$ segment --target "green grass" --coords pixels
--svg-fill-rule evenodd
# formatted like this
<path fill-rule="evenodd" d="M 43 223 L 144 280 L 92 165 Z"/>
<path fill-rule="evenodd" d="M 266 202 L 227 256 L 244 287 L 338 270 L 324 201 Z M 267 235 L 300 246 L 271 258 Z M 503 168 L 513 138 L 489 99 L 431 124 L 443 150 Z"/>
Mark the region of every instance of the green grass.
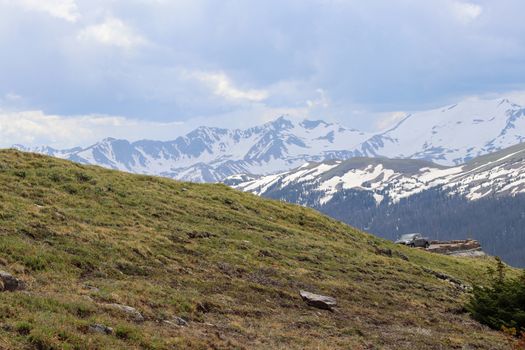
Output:
<path fill-rule="evenodd" d="M 424 268 L 446 273 L 466 283 L 486 283 L 486 267 L 493 264 L 493 259 L 466 259 L 442 256 L 397 246 L 328 218 L 312 210 L 239 192 L 222 185 L 199 185 L 152 177 L 132 175 L 9 150 L 0 152 L 0 267 L 27 282 L 27 291 L 0 294 L 0 348 L 59 349 L 253 349 L 355 349 L 386 348 L 440 349 L 449 348 L 503 349 L 509 346 L 502 334 L 487 329 L 471 320 L 462 308 L 467 296 L 456 287 L 425 272 Z M 340 307 L 334 312 L 322 311 L 306 306 L 298 295 L 299 288 L 336 297 Z M 134 306 L 147 320 L 138 324 L 126 314 L 107 307 L 110 302 Z M 102 323 L 115 331 L 110 335 L 90 333 L 89 324 Z M 177 328 L 161 322 L 178 315 L 189 322 L 189 327 Z M 378 253 L 378 248 L 391 248 L 394 252 L 392 258 Z M 406 262 L 398 252 L 409 257 Z"/>

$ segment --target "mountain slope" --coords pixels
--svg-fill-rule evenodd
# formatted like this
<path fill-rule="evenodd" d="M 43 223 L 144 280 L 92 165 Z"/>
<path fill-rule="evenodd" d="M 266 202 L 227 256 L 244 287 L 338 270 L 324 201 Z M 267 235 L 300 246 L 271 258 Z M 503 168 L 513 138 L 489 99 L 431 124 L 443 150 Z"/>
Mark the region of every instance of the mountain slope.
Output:
<path fill-rule="evenodd" d="M 461 164 L 475 157 L 493 152 L 523 142 L 525 138 L 525 108 L 507 99 L 493 99 L 489 100 L 467 99 L 457 104 L 427 111 L 410 114 L 392 129 L 373 137 L 365 142 L 361 147 L 363 155 L 370 156 L 381 156 L 393 158 L 401 158 L 422 159 L 446 165 Z"/>
<path fill-rule="evenodd" d="M 0 267 L 26 282 L 27 291 L 0 292 L 0 347 L 10 349 L 90 348 L 95 349 L 251 348 L 324 349 L 406 348 L 431 349 L 456 348 L 505 349 L 507 342 L 503 336 L 477 324 L 461 311 L 465 295 L 457 284 L 436 278 L 436 272 L 444 273 L 466 284 L 486 281 L 485 270 L 494 263 L 490 258 L 475 260 L 441 256 L 397 246 L 327 218 L 310 209 L 268 200 L 233 190 L 223 185 L 198 185 L 89 167 L 47 157 L 11 151 L 0 151 Z M 299 289 L 334 296 L 339 305 L 335 312 L 323 311 L 307 306 L 299 297 Z M 102 326 L 112 327 L 112 332 L 99 332 Z M 188 321 L 187 327 L 175 315 Z"/>
<path fill-rule="evenodd" d="M 525 213 L 523 203 L 525 196 L 525 144 L 520 144 L 492 154 L 476 158 L 462 166 L 446 167 L 419 160 L 375 158 L 356 158 L 345 161 L 335 161 L 320 163 L 310 163 L 290 172 L 261 177 L 235 176 L 228 178 L 225 182 L 233 187 L 267 197 L 283 200 L 315 208 L 331 216 L 389 239 L 395 239 L 398 234 L 414 231 L 422 231 L 438 239 L 457 239 L 472 236 L 480 241 L 490 253 L 501 256 L 514 265 L 525 266 L 525 246 L 521 229 L 525 223 Z M 502 217 L 508 219 L 500 223 Z"/>

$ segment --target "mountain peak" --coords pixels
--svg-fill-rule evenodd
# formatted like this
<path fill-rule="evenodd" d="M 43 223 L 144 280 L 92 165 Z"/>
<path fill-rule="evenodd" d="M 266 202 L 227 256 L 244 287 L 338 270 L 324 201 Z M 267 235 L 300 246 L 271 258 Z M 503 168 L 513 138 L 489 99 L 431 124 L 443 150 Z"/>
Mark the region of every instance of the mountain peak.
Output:
<path fill-rule="evenodd" d="M 287 119 L 285 115 L 283 115 L 281 116 L 268 124 L 276 129 L 288 129 L 293 128 L 294 124 L 293 123 L 290 119 Z"/>
<path fill-rule="evenodd" d="M 322 120 L 311 120 L 305 119 L 299 124 L 306 129 L 314 129 L 321 125 L 326 126 L 330 125 L 330 124 Z"/>

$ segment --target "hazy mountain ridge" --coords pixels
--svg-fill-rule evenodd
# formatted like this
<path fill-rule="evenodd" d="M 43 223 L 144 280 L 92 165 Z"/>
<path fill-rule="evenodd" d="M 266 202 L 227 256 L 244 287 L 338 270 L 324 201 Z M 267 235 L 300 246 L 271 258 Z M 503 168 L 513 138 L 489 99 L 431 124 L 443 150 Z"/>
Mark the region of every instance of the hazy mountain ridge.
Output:
<path fill-rule="evenodd" d="M 184 136 L 168 142 L 146 140 L 131 142 L 109 138 L 89 147 L 62 151 L 47 147 L 40 147 L 32 149 L 19 145 L 13 147 L 22 150 L 45 154 L 86 164 L 94 164 L 109 168 L 136 173 L 157 175 L 196 182 L 217 182 L 231 175 L 246 172 L 263 174 L 296 167 L 307 161 L 341 158 L 345 159 L 354 156 L 356 152 L 348 151 L 370 136 L 360 131 L 321 121 L 312 121 L 306 120 L 296 123 L 281 117 L 269 123 L 244 130 L 200 127 Z"/>
<path fill-rule="evenodd" d="M 289 170 L 311 161 L 344 160 L 354 157 L 379 157 L 421 159 L 445 165 L 457 165 L 481 155 L 487 154 L 525 141 L 525 108 L 507 99 L 487 100 L 477 100 L 469 99 L 455 105 L 409 115 L 391 129 L 377 134 L 366 133 L 334 123 L 306 120 L 298 122 L 281 117 L 271 122 L 244 130 L 207 127 L 200 127 L 191 132 L 172 141 L 162 141 L 144 140 L 133 142 L 108 138 L 88 147 L 59 150 L 48 147 L 28 148 L 16 144 L 17 149 L 45 154 L 86 164 L 93 164 L 134 173 L 156 175 L 197 182 L 219 182 L 229 176 L 241 173 L 248 173 L 260 175 L 271 174 Z"/>

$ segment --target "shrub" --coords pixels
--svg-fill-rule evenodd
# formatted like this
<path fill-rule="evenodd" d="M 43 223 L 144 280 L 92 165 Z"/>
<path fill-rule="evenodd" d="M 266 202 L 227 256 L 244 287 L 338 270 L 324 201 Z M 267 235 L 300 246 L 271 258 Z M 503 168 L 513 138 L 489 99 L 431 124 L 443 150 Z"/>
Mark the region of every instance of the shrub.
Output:
<path fill-rule="evenodd" d="M 43 258 L 39 256 L 28 256 L 24 258 L 24 265 L 28 268 L 33 271 L 41 271 L 45 270 L 48 264 L 48 262 Z"/>
<path fill-rule="evenodd" d="M 23 335 L 27 335 L 31 332 L 32 326 L 30 323 L 23 321 L 21 322 L 20 322 L 15 325 L 15 329 L 19 334 Z"/>
<path fill-rule="evenodd" d="M 506 278 L 505 273 L 505 266 L 498 257 L 497 259 L 497 269 L 488 271 L 491 275 L 492 279 L 491 285 L 487 287 L 478 286 L 474 286 L 473 293 L 466 307 L 474 319 L 494 329 L 501 330 L 511 330 L 517 335 L 522 334 L 525 330 L 525 271 L 520 278 Z"/>
<path fill-rule="evenodd" d="M 85 173 L 81 172 L 78 172 L 75 174 L 78 181 L 81 182 L 88 182 L 93 179 L 92 178 L 91 176 Z"/>
<path fill-rule="evenodd" d="M 15 171 L 14 175 L 20 178 L 26 178 L 27 174 L 25 171 L 21 170 L 19 170 Z"/>
<path fill-rule="evenodd" d="M 120 339 L 127 340 L 140 340 L 140 337 L 138 332 L 134 328 L 124 325 L 118 325 L 115 330 L 115 336 Z"/>

